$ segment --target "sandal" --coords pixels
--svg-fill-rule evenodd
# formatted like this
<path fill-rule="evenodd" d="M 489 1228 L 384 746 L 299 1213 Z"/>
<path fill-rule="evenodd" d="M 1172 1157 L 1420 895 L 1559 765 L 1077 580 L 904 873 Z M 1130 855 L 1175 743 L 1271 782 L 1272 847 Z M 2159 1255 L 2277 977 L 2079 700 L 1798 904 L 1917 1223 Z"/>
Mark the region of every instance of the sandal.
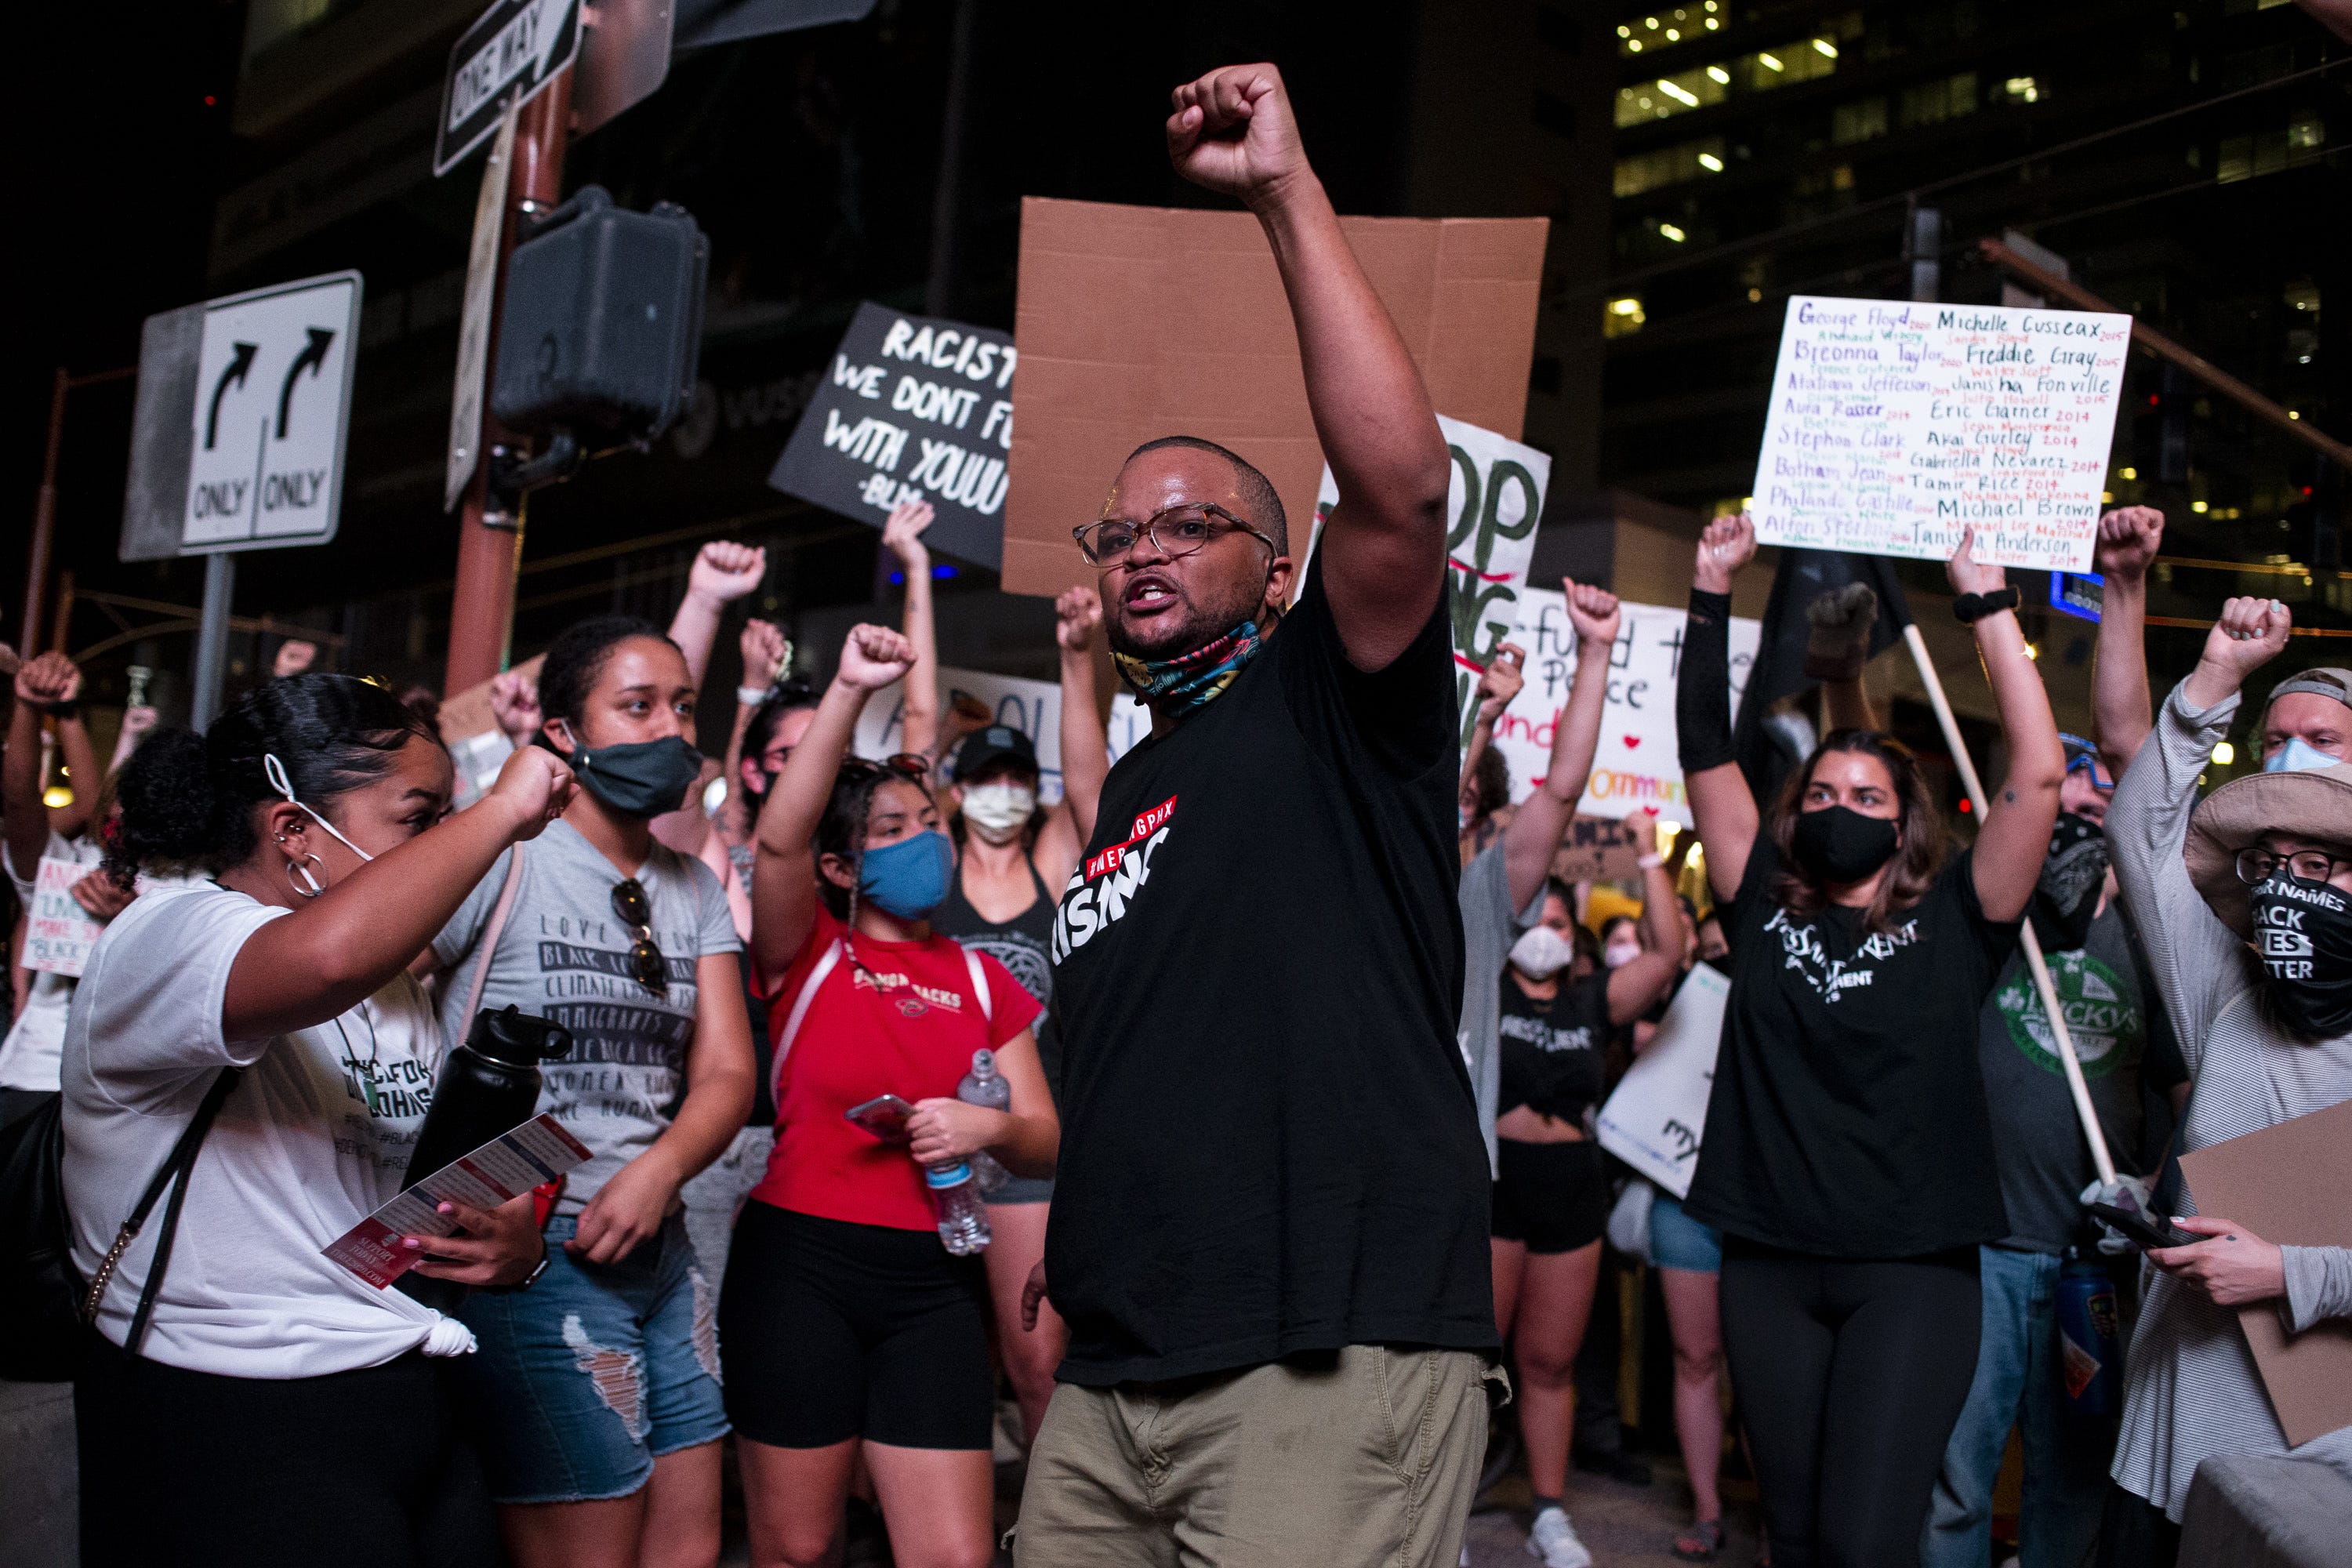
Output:
<path fill-rule="evenodd" d="M 1691 1529 L 1675 1539 L 1671 1549 L 1675 1559 L 1691 1562 L 1707 1562 L 1716 1559 L 1720 1553 L 1725 1539 L 1724 1528 L 1720 1519 L 1695 1521 Z"/>

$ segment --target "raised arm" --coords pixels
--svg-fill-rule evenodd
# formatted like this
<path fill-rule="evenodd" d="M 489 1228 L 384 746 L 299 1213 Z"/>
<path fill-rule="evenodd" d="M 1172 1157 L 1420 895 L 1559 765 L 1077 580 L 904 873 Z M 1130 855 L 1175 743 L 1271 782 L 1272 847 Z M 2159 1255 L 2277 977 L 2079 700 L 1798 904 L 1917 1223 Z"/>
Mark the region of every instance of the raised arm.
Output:
<path fill-rule="evenodd" d="M 1322 450 L 1341 497 L 1326 524 L 1321 543 L 1323 582 L 1349 660 L 1362 670 L 1382 669 L 1412 643 L 1434 610 L 1444 582 L 1445 516 L 1451 461 L 1419 371 L 1344 237 L 1333 208 L 1303 152 L 1282 78 L 1271 64 L 1223 68 L 1176 89 L 1166 132 L 1172 163 L 1186 179 L 1239 198 L 1257 216 L 1271 245 L 1294 315 L 1309 402 Z"/>
<path fill-rule="evenodd" d="M 1588 783 L 1595 758 L 1612 655 L 1622 619 L 1618 599 L 1605 590 L 1563 578 L 1568 615 L 1577 638 L 1577 666 L 1568 700 L 1555 723 L 1555 734 L 1544 780 L 1528 797 L 1505 830 L 1506 861 L 1513 909 L 1523 909 L 1545 878 Z"/>
<path fill-rule="evenodd" d="M 2110 510 L 2100 519 L 2095 565 L 2104 580 L 2092 694 L 2096 742 L 2109 777 L 2119 779 L 2150 732 L 2153 722 L 2150 689 L 2145 657 L 2146 575 L 2161 545 L 2164 515 L 2155 508 L 2135 506 Z"/>
<path fill-rule="evenodd" d="M 1714 519 L 1704 531 L 1696 554 L 1693 586 L 1676 689 L 1676 718 L 1679 756 L 1696 830 L 1705 852 L 1709 884 L 1718 900 L 1727 901 L 1738 892 L 1759 828 L 1759 809 L 1733 754 L 1728 657 L 1731 583 L 1737 571 L 1753 558 L 1757 546 L 1751 520 L 1745 514 Z"/>
<path fill-rule="evenodd" d="M 1060 655 L 1059 750 L 1066 812 L 1079 855 L 1091 838 L 1109 764 L 1107 736 L 1097 707 L 1094 640 L 1103 616 L 1097 591 L 1081 584 L 1066 590 L 1056 600 L 1056 641 Z"/>
<path fill-rule="evenodd" d="M 739 651 L 743 672 L 742 682 L 736 692 L 736 710 L 724 762 L 724 777 L 729 781 L 730 795 L 740 790 L 741 750 L 749 722 L 783 673 L 790 658 L 792 645 L 772 623 L 756 617 L 748 619 L 739 638 Z"/>
<path fill-rule="evenodd" d="M 753 915 L 752 948 L 762 977 L 772 982 L 787 970 L 814 926 L 816 902 L 814 837 L 867 696 L 906 675 L 913 656 L 903 634 L 885 627 L 859 624 L 847 635 L 837 673 L 821 699 L 812 721 L 769 791 L 757 823 L 751 898 Z"/>
<path fill-rule="evenodd" d="M 888 516 L 883 532 L 883 543 L 900 562 L 906 584 L 902 630 L 913 651 L 913 661 L 904 683 L 901 703 L 901 751 L 941 761 L 940 699 L 930 558 L 920 536 L 935 519 L 931 504 L 919 500 L 900 501 Z"/>
<path fill-rule="evenodd" d="M 1989 918 L 2005 921 L 2021 915 L 2042 869 L 2056 814 L 2066 763 L 2046 691 L 2013 610 L 2001 609 L 1976 619 L 1972 629 L 2001 723 L 2008 758 L 2008 775 L 1992 794 L 1972 855 L 1973 879 L 1980 905 Z M 2007 584 L 2004 569 L 1974 561 L 1972 529 L 1969 529 L 1948 565 L 1948 576 L 1958 595 L 1992 594 Z"/>
<path fill-rule="evenodd" d="M 51 830 L 51 819 L 43 799 L 41 719 L 54 708 L 69 707 L 79 699 L 82 680 L 79 669 L 63 654 L 45 653 L 22 663 L 14 677 L 15 706 L 10 716 L 5 763 L 0 763 L 0 825 L 11 869 L 27 882 L 34 878 Z M 86 784 L 77 771 L 75 783 L 93 794 L 98 782 L 93 771 Z"/>
<path fill-rule="evenodd" d="M 1683 941 L 1679 901 L 1671 875 L 1656 847 L 1655 817 L 1644 811 L 1635 811 L 1624 820 L 1639 852 L 1643 885 L 1640 933 L 1643 952 L 1610 973 L 1607 991 L 1611 1021 L 1620 1025 L 1633 1021 L 1668 993 L 1679 973 Z"/>
<path fill-rule="evenodd" d="M 107 770 L 110 777 L 120 773 L 146 735 L 155 730 L 160 716 L 154 708 L 142 704 L 125 708 L 119 728 L 114 752 Z"/>
<path fill-rule="evenodd" d="M 1465 748 L 1456 787 L 1466 790 L 1476 771 L 1480 759 L 1492 743 L 1493 735 L 1503 713 L 1524 688 L 1525 650 L 1514 643 L 1498 643 L 1494 656 L 1474 689 L 1478 702 L 1469 739 Z"/>
<path fill-rule="evenodd" d="M 691 679 L 700 688 L 727 604 L 755 592 L 766 574 L 765 550 L 722 540 L 703 545 L 689 573 L 687 591 L 674 616 L 667 635 L 684 654 Z"/>

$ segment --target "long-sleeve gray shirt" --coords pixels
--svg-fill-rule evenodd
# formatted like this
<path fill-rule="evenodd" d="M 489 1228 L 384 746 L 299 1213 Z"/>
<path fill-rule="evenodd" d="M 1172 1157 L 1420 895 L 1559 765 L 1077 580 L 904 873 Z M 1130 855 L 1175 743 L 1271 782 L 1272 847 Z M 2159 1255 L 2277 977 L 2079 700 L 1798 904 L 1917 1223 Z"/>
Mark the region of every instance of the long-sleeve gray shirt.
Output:
<path fill-rule="evenodd" d="M 2188 705 L 2184 683 L 2165 702 L 2151 735 L 2117 788 L 2105 824 L 2126 910 L 2138 930 L 2193 1085 L 2178 1146 L 2190 1152 L 2352 1099 L 2352 1035 L 2315 1044 L 2284 1033 L 2266 1017 L 2257 991 L 2264 977 L 2254 952 L 2214 915 L 2189 879 L 2182 854 L 2200 776 L 2240 704 L 2236 694 L 2201 711 Z M 2179 1521 L 2197 1465 L 2212 1454 L 2280 1456 L 2289 1452 L 2238 1321 L 2238 1309 L 2216 1305 L 2200 1289 L 2150 1268 L 2147 1297 L 2128 1359 L 2126 1404 L 2111 1476 Z M 2291 1331 L 2300 1332 L 2323 1319 L 2352 1316 L 2352 1248 L 2284 1247 L 2286 1293 L 2278 1309 Z M 2352 1427 L 2347 1426 L 2292 1451 L 2352 1473 Z"/>

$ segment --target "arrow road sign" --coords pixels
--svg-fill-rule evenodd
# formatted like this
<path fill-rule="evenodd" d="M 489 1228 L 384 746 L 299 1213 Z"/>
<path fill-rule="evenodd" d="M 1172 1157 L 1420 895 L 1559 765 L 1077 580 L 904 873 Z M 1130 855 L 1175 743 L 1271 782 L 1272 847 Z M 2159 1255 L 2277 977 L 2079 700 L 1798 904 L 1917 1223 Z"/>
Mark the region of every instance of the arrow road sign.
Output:
<path fill-rule="evenodd" d="M 508 104 L 529 102 L 572 62 L 581 45 L 580 0 L 496 0 L 455 44 L 445 78 L 433 172 L 442 175 L 496 131 Z"/>
<path fill-rule="evenodd" d="M 191 449 L 179 521 L 180 554 L 319 542 L 332 539 L 337 522 L 355 341 L 362 287 L 358 272 L 341 272 L 212 301 L 203 307 L 194 384 L 206 398 L 202 407 L 181 406 Z M 150 370 L 142 363 L 142 392 Z"/>

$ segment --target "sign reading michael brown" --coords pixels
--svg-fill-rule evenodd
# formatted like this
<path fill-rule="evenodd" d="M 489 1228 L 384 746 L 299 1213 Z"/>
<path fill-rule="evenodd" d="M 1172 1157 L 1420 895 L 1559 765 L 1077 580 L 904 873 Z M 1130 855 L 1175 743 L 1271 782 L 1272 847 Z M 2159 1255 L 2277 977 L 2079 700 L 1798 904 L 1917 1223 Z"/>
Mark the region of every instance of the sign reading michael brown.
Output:
<path fill-rule="evenodd" d="M 862 304 L 769 479 L 771 486 L 880 529 L 891 509 L 904 500 L 928 500 L 938 514 L 925 539 L 932 549 L 993 570 L 1001 568 L 1006 468 L 1013 423 L 1012 383 L 1017 356 L 1011 335 L 951 321 L 910 316 L 868 302 Z"/>

